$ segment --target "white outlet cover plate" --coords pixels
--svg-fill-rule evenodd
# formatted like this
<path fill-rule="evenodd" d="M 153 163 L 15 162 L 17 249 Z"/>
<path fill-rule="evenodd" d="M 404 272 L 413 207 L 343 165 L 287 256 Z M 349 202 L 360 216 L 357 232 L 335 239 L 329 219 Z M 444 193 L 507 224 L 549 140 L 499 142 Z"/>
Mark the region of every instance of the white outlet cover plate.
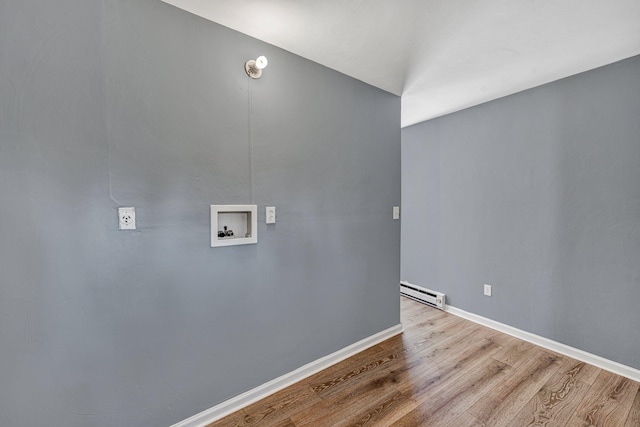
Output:
<path fill-rule="evenodd" d="M 400 207 L 398 206 L 394 206 L 393 209 L 393 219 L 396 220 L 400 218 Z"/>
<path fill-rule="evenodd" d="M 492 294 L 492 286 L 488 284 L 484 284 L 484 295 L 487 296 L 491 296 Z"/>
<path fill-rule="evenodd" d="M 118 210 L 118 216 L 119 230 L 136 230 L 136 225 L 135 208 L 133 207 L 119 207 Z"/>

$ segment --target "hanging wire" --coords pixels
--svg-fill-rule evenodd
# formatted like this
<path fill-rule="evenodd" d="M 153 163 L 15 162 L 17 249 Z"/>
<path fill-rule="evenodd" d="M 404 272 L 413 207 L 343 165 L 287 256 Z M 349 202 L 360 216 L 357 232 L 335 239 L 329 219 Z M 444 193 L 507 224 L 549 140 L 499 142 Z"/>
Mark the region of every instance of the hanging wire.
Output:
<path fill-rule="evenodd" d="M 249 153 L 249 161 L 250 183 L 250 204 L 255 204 L 254 199 L 254 167 L 253 144 L 252 119 L 252 79 L 249 79 L 248 92 L 248 131 Z"/>

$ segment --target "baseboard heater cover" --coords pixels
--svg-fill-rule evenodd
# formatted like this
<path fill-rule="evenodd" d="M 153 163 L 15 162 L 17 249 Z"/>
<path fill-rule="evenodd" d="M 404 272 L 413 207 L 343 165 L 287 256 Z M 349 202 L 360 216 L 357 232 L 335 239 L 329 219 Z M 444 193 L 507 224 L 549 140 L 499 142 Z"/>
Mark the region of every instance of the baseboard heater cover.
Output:
<path fill-rule="evenodd" d="M 401 294 L 426 304 L 440 309 L 444 309 L 446 299 L 445 294 L 422 287 L 404 281 L 400 281 L 400 290 Z"/>

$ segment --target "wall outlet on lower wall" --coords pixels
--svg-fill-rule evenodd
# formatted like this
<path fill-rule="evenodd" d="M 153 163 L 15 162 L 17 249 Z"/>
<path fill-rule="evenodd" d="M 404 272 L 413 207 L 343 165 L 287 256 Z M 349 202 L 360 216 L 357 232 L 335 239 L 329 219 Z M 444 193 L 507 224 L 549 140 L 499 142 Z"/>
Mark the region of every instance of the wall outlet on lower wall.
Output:
<path fill-rule="evenodd" d="M 492 296 L 492 285 L 488 284 L 484 284 L 484 295 L 487 296 Z"/>
<path fill-rule="evenodd" d="M 136 230 L 136 225 L 135 208 L 133 207 L 118 207 L 118 220 L 119 230 Z"/>

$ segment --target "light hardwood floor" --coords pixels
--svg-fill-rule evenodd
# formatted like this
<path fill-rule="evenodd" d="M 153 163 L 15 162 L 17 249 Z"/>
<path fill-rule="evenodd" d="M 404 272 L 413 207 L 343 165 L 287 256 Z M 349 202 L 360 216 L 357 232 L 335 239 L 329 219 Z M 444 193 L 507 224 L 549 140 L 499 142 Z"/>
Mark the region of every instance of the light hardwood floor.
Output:
<path fill-rule="evenodd" d="M 312 426 L 440 426 L 455 427 L 478 426 L 585 426 L 640 427 L 640 383 L 544 349 L 406 298 L 401 298 L 402 321 L 405 331 L 402 335 L 392 338 L 210 425 L 209 427 L 235 426 L 295 427 Z"/>

